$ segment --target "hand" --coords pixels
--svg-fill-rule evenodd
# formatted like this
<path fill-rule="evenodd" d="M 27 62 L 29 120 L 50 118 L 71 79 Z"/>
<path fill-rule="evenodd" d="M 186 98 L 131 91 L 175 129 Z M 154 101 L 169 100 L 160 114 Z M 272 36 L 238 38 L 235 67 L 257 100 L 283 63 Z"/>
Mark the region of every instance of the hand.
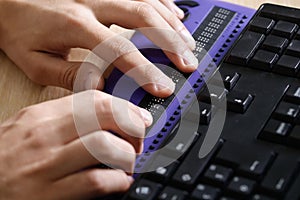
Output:
<path fill-rule="evenodd" d="M 142 152 L 142 142 L 146 127 L 152 123 L 151 115 L 146 111 L 128 102 L 98 91 L 86 91 L 75 95 L 29 107 L 22 110 L 14 117 L 0 125 L 0 199 L 20 200 L 25 198 L 30 200 L 81 199 L 87 199 L 105 195 L 114 192 L 122 192 L 128 190 L 133 179 L 124 172 L 132 173 L 137 152 Z M 101 162 L 109 164 L 118 169 L 102 169 L 93 167 Z M 93 113 L 87 110 L 95 108 L 96 122 L 93 118 Z M 106 130 L 112 130 L 117 133 L 119 137 L 112 134 Z M 84 127 L 80 129 L 80 123 L 85 123 Z M 87 107 L 89 102 L 94 104 Z"/>
<path fill-rule="evenodd" d="M 148 27 L 148 29 L 141 29 L 141 32 L 156 44 L 161 47 L 173 63 L 181 70 L 185 72 L 193 72 L 199 64 L 191 50 L 195 47 L 195 41 L 179 19 L 183 17 L 182 11 L 170 0 L 142 0 L 138 1 L 118 0 L 62 0 L 58 1 L 48 0 L 22 0 L 16 1 L 0 0 L 0 48 L 34 81 L 40 84 L 60 86 L 72 90 L 77 71 L 82 63 L 68 61 L 68 56 L 71 48 L 78 47 L 93 50 L 99 43 L 105 45 L 95 51 L 98 56 L 113 64 L 125 73 L 135 68 L 131 76 L 146 90 L 154 95 L 162 97 L 168 96 L 174 91 L 175 85 L 169 78 L 145 58 L 130 41 L 116 34 L 108 28 L 112 23 L 127 28 L 139 28 Z M 102 89 L 104 82 L 98 69 L 91 64 L 86 64 L 86 76 L 82 81 L 82 86 L 92 83 L 94 89 Z M 149 31 L 149 27 L 155 28 L 155 31 Z"/>

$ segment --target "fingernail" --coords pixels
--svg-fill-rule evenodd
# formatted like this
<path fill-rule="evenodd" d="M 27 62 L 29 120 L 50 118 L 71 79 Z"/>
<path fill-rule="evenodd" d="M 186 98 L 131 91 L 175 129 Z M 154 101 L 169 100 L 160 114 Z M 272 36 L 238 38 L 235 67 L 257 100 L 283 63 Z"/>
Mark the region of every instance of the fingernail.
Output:
<path fill-rule="evenodd" d="M 160 79 L 155 85 L 156 89 L 159 91 L 169 90 L 169 91 L 173 93 L 175 90 L 175 84 L 171 79 L 167 77 L 164 77 Z"/>
<path fill-rule="evenodd" d="M 197 69 L 199 62 L 198 64 L 198 60 L 195 56 L 190 50 L 186 50 L 183 55 L 183 63 L 184 63 L 186 68 L 189 68 L 194 70 Z"/>
<path fill-rule="evenodd" d="M 172 4 L 173 9 L 172 10 L 181 20 L 184 16 L 184 14 L 183 10 L 180 9 L 176 4 Z"/>
<path fill-rule="evenodd" d="M 134 178 L 131 176 L 127 176 L 128 180 L 128 181 L 131 185 L 134 181 Z"/>
<path fill-rule="evenodd" d="M 140 108 L 140 111 L 144 121 L 145 121 L 146 125 L 149 126 L 152 124 L 153 120 L 152 115 L 146 110 L 142 108 Z"/>
<path fill-rule="evenodd" d="M 192 50 L 194 50 L 196 46 L 196 43 L 194 39 L 190 33 L 187 29 L 183 28 L 179 33 L 184 41 L 187 43 L 188 47 Z"/>

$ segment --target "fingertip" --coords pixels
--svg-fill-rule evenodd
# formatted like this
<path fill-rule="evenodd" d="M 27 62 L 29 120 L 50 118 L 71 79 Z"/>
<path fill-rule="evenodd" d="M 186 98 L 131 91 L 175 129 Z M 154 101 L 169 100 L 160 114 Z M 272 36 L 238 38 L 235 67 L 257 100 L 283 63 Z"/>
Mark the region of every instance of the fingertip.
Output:
<path fill-rule="evenodd" d="M 141 108 L 139 108 L 140 110 L 141 115 L 144 121 L 146 126 L 149 127 L 153 122 L 153 118 L 150 112 L 145 109 Z"/>

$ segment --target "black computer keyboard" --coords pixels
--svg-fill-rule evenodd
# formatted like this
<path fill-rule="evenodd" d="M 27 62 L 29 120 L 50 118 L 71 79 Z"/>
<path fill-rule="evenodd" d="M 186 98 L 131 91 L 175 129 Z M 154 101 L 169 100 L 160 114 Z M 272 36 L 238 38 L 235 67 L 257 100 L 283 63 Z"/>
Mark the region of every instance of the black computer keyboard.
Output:
<path fill-rule="evenodd" d="M 209 94 L 205 88 L 199 96 L 198 101 L 201 113 L 198 132 L 191 134 L 190 148 L 183 150 L 184 144 L 179 140 L 168 146 L 168 153 L 156 155 L 153 159 L 152 164 L 157 170 L 140 175 L 126 195 L 114 199 L 151 200 L 172 200 L 195 199 L 211 200 L 218 199 L 222 200 L 237 199 L 266 200 L 277 199 L 300 200 L 300 45 L 300 10 L 296 9 L 269 4 L 264 4 L 257 12 L 255 16 L 221 65 L 219 70 L 223 78 L 225 89 L 215 94 Z M 210 98 L 222 99 L 225 94 L 227 101 L 227 113 L 226 120 L 221 137 L 211 152 L 204 158 L 200 159 L 198 153 L 203 142 L 201 136 L 205 134 L 210 122 L 214 117 L 211 111 Z M 169 160 L 183 153 L 181 157 L 168 166 L 155 166 L 158 160 Z M 192 108 L 183 119 L 190 123 L 199 123 L 188 118 L 194 113 Z M 211 81 L 217 87 L 219 86 L 212 76 Z M 185 126 L 182 131 L 189 132 L 189 126 Z M 171 141 L 171 135 L 164 145 Z"/>

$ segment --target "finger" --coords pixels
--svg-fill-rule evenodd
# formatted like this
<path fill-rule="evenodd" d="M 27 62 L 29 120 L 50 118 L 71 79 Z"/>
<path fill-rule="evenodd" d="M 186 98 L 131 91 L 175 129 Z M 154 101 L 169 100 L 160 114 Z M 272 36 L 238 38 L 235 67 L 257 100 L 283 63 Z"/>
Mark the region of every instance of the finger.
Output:
<path fill-rule="evenodd" d="M 184 17 L 184 12 L 175 4 L 173 0 L 160 0 L 168 9 L 176 15 L 179 19 L 183 19 Z"/>
<path fill-rule="evenodd" d="M 78 200 L 89 199 L 104 196 L 109 194 L 116 193 L 124 192 L 128 190 L 133 181 L 132 177 L 127 176 L 125 172 L 119 170 L 99 169 L 92 169 L 88 170 L 73 174 L 55 182 L 52 187 L 54 192 L 60 191 L 61 195 L 62 195 L 62 199 L 69 199 Z"/>
<path fill-rule="evenodd" d="M 71 142 L 79 137 L 101 129 L 113 131 L 132 144 L 135 148 L 137 152 L 141 152 L 143 139 L 145 134 L 145 127 L 150 126 L 153 120 L 151 114 L 147 111 L 138 107 L 127 101 L 120 99 L 99 91 L 86 91 L 74 95 L 40 104 L 34 106 L 22 111 L 18 116 L 23 118 L 24 124 L 27 120 L 30 125 L 27 131 L 24 131 L 24 137 L 28 137 L 37 136 L 42 139 L 45 138 L 49 144 L 60 146 Z M 33 124 L 31 123 L 32 119 L 37 119 L 38 121 Z M 48 134 L 45 134 L 45 129 L 52 136 L 48 138 Z M 41 116 L 41 112 L 46 114 Z"/>
<path fill-rule="evenodd" d="M 53 159 L 53 162 L 46 164 L 45 169 L 50 173 L 42 175 L 48 177 L 48 178 L 59 179 L 63 177 L 76 172 L 96 165 L 102 163 L 112 168 L 121 169 L 129 173 L 133 172 L 136 153 L 132 145 L 126 141 L 108 132 L 104 131 L 98 131 L 84 136 L 64 146 L 56 152 L 55 159 Z M 57 166 L 61 166 L 58 169 Z"/>
<path fill-rule="evenodd" d="M 28 62 L 32 63 L 30 71 L 28 75 L 34 81 L 40 84 L 45 85 L 52 85 L 62 87 L 76 92 L 85 90 L 90 89 L 95 89 L 102 90 L 104 87 L 103 71 L 99 68 L 92 64 L 87 62 L 69 62 L 65 60 L 60 57 L 56 57 L 50 54 L 41 52 L 37 52 L 33 51 L 28 56 Z M 76 79 L 76 88 L 73 87 Z"/>
<path fill-rule="evenodd" d="M 189 46 L 193 49 L 195 46 L 195 41 L 193 38 L 176 16 L 175 16 L 163 5 L 159 2 L 155 1 L 149 1 L 149 3 L 131 1 L 125 4 L 121 1 L 115 1 L 111 4 L 106 4 L 105 1 L 98 1 L 93 4 L 96 15 L 99 21 L 105 23 L 114 22 L 121 26 L 129 28 L 137 28 L 153 42 L 166 52 L 172 52 L 173 56 L 167 55 L 172 62 L 181 70 L 185 72 L 193 72 L 198 66 L 198 61 L 190 49 Z M 171 18 L 169 20 L 175 28 L 172 27 L 156 10 L 159 9 L 170 14 Z M 100 13 L 99 8 L 106 8 L 106 5 L 113 12 L 101 11 Z M 153 6 L 149 4 L 155 4 Z M 118 14 L 122 12 L 122 15 Z"/>
<path fill-rule="evenodd" d="M 140 85 L 147 91 L 154 95 L 161 97 L 166 97 L 172 94 L 175 89 L 175 85 L 173 81 L 156 67 L 156 66 L 147 60 L 137 49 L 130 41 L 123 37 L 113 32 L 104 26 L 95 21 L 95 25 L 93 27 L 100 27 L 99 30 L 96 28 L 94 33 L 88 32 L 87 31 L 86 35 L 80 36 L 86 38 L 90 38 L 84 45 L 89 49 L 93 49 L 93 52 L 103 59 L 108 63 L 112 63 L 127 75 L 131 77 Z"/>
<path fill-rule="evenodd" d="M 135 148 L 137 152 L 141 152 L 142 144 L 143 139 L 145 134 L 145 127 L 150 125 L 152 122 L 152 118 L 151 114 L 147 111 L 143 109 L 139 108 L 131 103 L 122 99 L 113 97 L 104 93 L 95 93 L 91 92 L 84 95 L 78 96 L 73 100 L 74 110 L 74 116 L 78 116 L 75 119 L 76 128 L 79 134 L 91 132 L 91 129 L 95 129 L 112 130 L 123 138 L 130 142 Z"/>

